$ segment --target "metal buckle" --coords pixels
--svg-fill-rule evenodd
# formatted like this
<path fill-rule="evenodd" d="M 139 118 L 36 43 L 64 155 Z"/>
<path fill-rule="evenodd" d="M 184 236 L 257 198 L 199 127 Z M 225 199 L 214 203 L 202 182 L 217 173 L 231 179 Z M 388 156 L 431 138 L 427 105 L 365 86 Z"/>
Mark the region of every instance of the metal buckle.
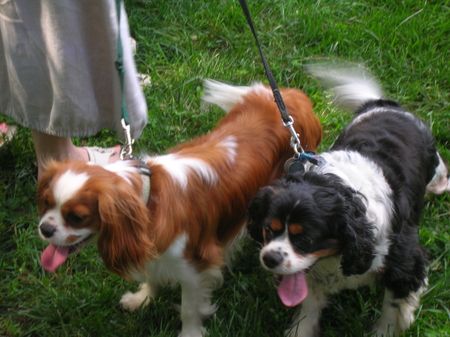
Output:
<path fill-rule="evenodd" d="M 296 155 L 299 155 L 300 153 L 304 153 L 304 151 L 301 145 L 301 141 L 300 140 L 299 135 L 295 130 L 293 126 L 294 122 L 292 116 L 289 116 L 289 121 L 287 122 L 283 122 L 283 125 L 290 131 L 291 135 L 291 137 L 290 144 L 294 151 Z"/>
<path fill-rule="evenodd" d="M 125 122 L 124 117 L 123 119 L 122 117 L 121 122 L 125 137 L 125 143 L 122 147 L 120 153 L 120 159 L 122 160 L 127 159 L 131 159 L 133 158 L 132 154 L 133 152 L 132 145 L 134 144 L 134 140 L 131 136 L 131 134 L 130 125 Z"/>

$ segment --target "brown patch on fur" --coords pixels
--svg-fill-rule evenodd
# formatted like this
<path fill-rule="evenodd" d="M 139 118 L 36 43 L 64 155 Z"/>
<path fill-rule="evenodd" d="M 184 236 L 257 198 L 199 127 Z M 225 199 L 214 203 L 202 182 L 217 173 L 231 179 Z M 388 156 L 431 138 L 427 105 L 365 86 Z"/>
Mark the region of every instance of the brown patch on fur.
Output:
<path fill-rule="evenodd" d="M 50 186 L 51 182 L 55 180 L 61 173 L 58 174 L 58 167 L 55 162 L 51 162 L 46 165 L 45 171 L 42 176 L 38 182 L 37 194 L 38 196 L 38 201 L 37 205 L 39 214 L 42 215 L 46 211 L 51 208 L 55 207 L 55 202 L 52 191 Z"/>
<path fill-rule="evenodd" d="M 178 203 L 182 205 L 180 212 L 171 212 L 172 221 L 165 221 L 160 233 L 167 230 L 167 224 L 171 223 L 177 228 L 189 228 L 189 241 L 185 256 L 203 269 L 223 261 L 222 250 L 238 234 L 244 225 L 246 210 L 249 202 L 259 188 L 270 183 L 281 176 L 285 161 L 293 155 L 289 142 L 290 136 L 288 130 L 281 124 L 279 112 L 271 97 L 252 92 L 245 97 L 243 102 L 233 107 L 212 132 L 176 147 L 169 152 L 179 155 L 201 159 L 212 167 L 217 173 L 219 180 L 215 186 L 209 186 L 193 173 L 189 175 L 188 191 L 176 194 Z M 312 112 L 311 104 L 307 96 L 295 89 L 283 89 L 282 93 L 286 104 L 295 122 L 294 126 L 300 133 L 302 144 L 305 148 L 314 152 L 321 139 L 322 132 L 318 119 Z M 228 136 L 236 140 L 236 156 L 233 162 L 228 161 L 227 151 L 221 144 Z M 174 201 L 167 203 L 162 202 L 157 206 L 173 208 Z M 155 171 L 150 161 L 155 180 L 160 172 Z M 170 189 L 159 190 L 164 194 Z M 170 209 L 166 209 L 162 214 L 167 214 Z M 158 226 L 160 222 L 156 220 L 154 225 Z"/>
<path fill-rule="evenodd" d="M 79 239 L 80 236 L 76 235 L 69 235 L 66 240 L 65 239 L 66 244 L 70 245 L 72 244 Z"/>
<path fill-rule="evenodd" d="M 169 152 L 178 156 L 202 160 L 216 172 L 219 181 L 211 184 L 192 170 L 188 172 L 188 184 L 185 190 L 174 180 L 166 169 L 150 159 L 148 164 L 152 172 L 150 200 L 146 206 L 141 199 L 141 181 L 138 175 L 131 177 L 131 185 L 119 176 L 100 167 L 76 162 L 68 162 L 49 165 L 48 171 L 44 173 L 39 189 L 40 201 L 56 177 L 68 169 L 78 172 L 87 172 L 91 177 L 82 190 L 67 203 L 68 209 L 75 209 L 80 203 L 89 208 L 88 221 L 82 226 L 87 226 L 98 232 L 98 249 L 107 267 L 122 276 L 128 276 L 130 271 L 143 269 L 144 264 L 165 251 L 179 235 L 186 233 L 189 237 L 184 256 L 200 270 L 222 265 L 224 248 L 237 236 L 244 226 L 248 204 L 259 188 L 270 183 L 281 176 L 285 161 L 293 155 L 290 145 L 290 134 L 282 124 L 279 112 L 271 95 L 254 93 L 249 94 L 226 115 L 210 133 L 175 147 Z M 282 93 L 286 105 L 294 120 L 294 127 L 299 132 L 304 150 L 315 151 L 322 137 L 322 131 L 318 118 L 313 114 L 311 102 L 301 91 L 293 89 L 282 89 Z M 225 146 L 231 141 L 237 142 L 233 150 Z"/>
<path fill-rule="evenodd" d="M 98 191 L 98 211 L 100 220 L 98 245 L 99 251 L 107 267 L 120 275 L 125 276 L 131 271 L 135 269 L 140 269 L 144 266 L 145 262 L 151 260 L 157 255 L 153 233 L 150 229 L 151 223 L 149 210 L 141 199 L 140 193 L 130 188 L 130 185 L 121 178 L 117 176 L 102 181 L 97 179 L 88 183 L 92 189 Z"/>
<path fill-rule="evenodd" d="M 338 253 L 338 249 L 332 248 L 328 248 L 326 249 L 322 249 L 311 253 L 311 255 L 318 257 L 325 257 L 334 255 Z"/>

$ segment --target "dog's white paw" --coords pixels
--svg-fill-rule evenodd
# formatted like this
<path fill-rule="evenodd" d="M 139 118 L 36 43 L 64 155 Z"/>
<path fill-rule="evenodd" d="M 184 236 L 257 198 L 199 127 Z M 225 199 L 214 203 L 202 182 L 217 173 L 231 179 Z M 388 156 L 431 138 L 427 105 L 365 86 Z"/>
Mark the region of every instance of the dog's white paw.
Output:
<path fill-rule="evenodd" d="M 381 318 L 375 325 L 372 330 L 372 334 L 369 336 L 374 337 L 393 337 L 398 335 L 399 333 L 398 328 L 395 323 L 394 321 L 390 322 L 384 321 Z"/>
<path fill-rule="evenodd" d="M 150 297 L 145 297 L 144 299 L 136 293 L 128 292 L 122 296 L 122 297 L 120 301 L 120 305 L 125 309 L 129 311 L 134 311 L 140 308 L 140 307 L 144 307 L 148 305 L 150 301 Z"/>
<path fill-rule="evenodd" d="M 287 337 L 318 337 L 320 334 L 319 326 L 315 327 L 310 326 L 306 327 L 295 326 L 285 330 L 284 336 Z"/>
<path fill-rule="evenodd" d="M 378 327 L 375 327 L 372 332 L 371 337 L 391 337 L 396 336 L 395 332 L 390 329 L 386 329 Z"/>
<path fill-rule="evenodd" d="M 183 329 L 182 330 L 178 336 L 179 337 L 202 337 L 206 336 L 206 329 L 203 327 L 192 327 Z"/>
<path fill-rule="evenodd" d="M 147 284 L 143 283 L 138 291 L 134 293 L 130 292 L 125 293 L 122 297 L 120 301 L 120 305 L 125 309 L 129 311 L 134 311 L 149 304 L 151 299 L 151 295 L 150 288 Z"/>

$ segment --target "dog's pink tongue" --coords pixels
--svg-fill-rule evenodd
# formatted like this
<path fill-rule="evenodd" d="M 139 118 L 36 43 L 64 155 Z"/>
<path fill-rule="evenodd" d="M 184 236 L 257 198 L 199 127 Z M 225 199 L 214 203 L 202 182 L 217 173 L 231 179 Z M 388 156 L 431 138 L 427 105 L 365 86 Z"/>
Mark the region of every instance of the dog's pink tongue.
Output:
<path fill-rule="evenodd" d="M 303 272 L 299 272 L 291 275 L 284 275 L 278 287 L 278 294 L 280 299 L 284 305 L 288 307 L 292 307 L 296 306 L 302 302 L 306 298 L 308 294 L 308 289 L 305 275 Z"/>
<path fill-rule="evenodd" d="M 69 254 L 69 247 L 59 247 L 51 244 L 42 252 L 40 261 L 42 266 L 46 271 L 53 272 L 61 265 L 65 262 Z"/>

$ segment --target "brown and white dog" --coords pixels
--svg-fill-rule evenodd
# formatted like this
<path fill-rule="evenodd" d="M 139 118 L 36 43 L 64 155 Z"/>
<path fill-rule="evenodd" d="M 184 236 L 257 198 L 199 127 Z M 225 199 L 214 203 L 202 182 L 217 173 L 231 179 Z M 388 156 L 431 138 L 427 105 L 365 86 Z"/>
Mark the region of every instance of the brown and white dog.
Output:
<path fill-rule="evenodd" d="M 138 292 L 125 294 L 121 300 L 122 306 L 132 311 L 149 302 L 159 284 L 180 284 L 182 289 L 181 315 L 183 336 L 203 336 L 202 319 L 214 312 L 215 308 L 211 303 L 211 293 L 222 281 L 221 269 L 225 259 L 225 253 L 242 231 L 249 202 L 258 189 L 281 175 L 285 161 L 291 156 L 289 131 L 283 127 L 271 90 L 260 84 L 247 87 L 238 87 L 207 80 L 204 101 L 219 105 L 228 113 L 211 132 L 171 149 L 168 154 L 143 158 L 151 174 L 150 198 L 144 196 L 146 176 L 141 174 L 142 167 L 133 161 L 122 161 L 104 166 L 72 161 L 50 163 L 40 180 L 38 195 L 40 216 L 39 233 L 49 244 L 41 255 L 41 264 L 47 271 L 55 271 L 67 258 L 70 253 L 76 250 L 92 237 L 97 236 L 98 249 L 105 264 L 110 270 L 126 278 L 142 282 Z M 285 103 L 295 122 L 295 126 L 306 149 L 314 151 L 320 142 L 322 133 L 319 121 L 313 113 L 311 103 L 305 94 L 295 89 L 282 89 Z"/>

